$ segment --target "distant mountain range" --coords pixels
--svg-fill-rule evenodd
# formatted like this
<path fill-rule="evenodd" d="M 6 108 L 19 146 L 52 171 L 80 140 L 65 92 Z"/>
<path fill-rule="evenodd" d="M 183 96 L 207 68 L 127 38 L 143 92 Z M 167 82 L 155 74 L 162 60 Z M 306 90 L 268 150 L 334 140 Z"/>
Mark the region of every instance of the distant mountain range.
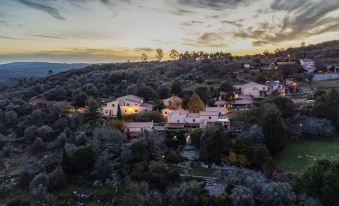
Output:
<path fill-rule="evenodd" d="M 14 62 L 12 63 L 4 64 L 0 64 L 0 82 L 4 82 L 8 81 L 12 79 L 24 78 L 37 77 L 46 77 L 49 73 L 50 70 L 54 74 L 66 71 L 73 69 L 83 68 L 84 67 L 89 66 L 89 64 L 81 63 L 70 64 L 64 63 L 60 63 L 38 62 Z"/>

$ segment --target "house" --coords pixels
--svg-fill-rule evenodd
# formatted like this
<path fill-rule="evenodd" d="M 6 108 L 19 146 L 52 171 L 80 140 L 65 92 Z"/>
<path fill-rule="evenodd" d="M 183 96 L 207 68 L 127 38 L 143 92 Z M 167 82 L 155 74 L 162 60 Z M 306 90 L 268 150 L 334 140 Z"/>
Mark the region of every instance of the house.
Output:
<path fill-rule="evenodd" d="M 125 124 L 124 122 L 123 128 L 125 133 L 129 139 L 134 139 L 138 137 L 141 134 L 147 131 L 148 132 L 154 131 L 153 130 L 154 125 L 153 122 L 126 122 Z"/>
<path fill-rule="evenodd" d="M 187 115 L 189 112 L 186 110 L 180 109 L 172 111 L 168 114 L 167 123 L 166 127 L 169 128 L 184 128 L 185 126 L 185 119 Z"/>
<path fill-rule="evenodd" d="M 222 100 L 218 100 L 214 102 L 214 106 L 224 108 L 222 107 L 226 107 L 227 103 L 226 101 Z"/>
<path fill-rule="evenodd" d="M 237 90 L 236 94 L 239 95 L 246 95 L 251 96 L 254 98 L 263 98 L 267 97 L 267 95 L 268 91 L 269 91 L 267 86 L 265 85 L 260 84 L 253 82 L 249 82 L 249 83 L 242 85 L 236 85 L 233 87 Z"/>
<path fill-rule="evenodd" d="M 314 61 L 311 59 L 306 58 L 304 59 L 300 59 L 300 63 L 301 65 L 304 69 L 305 70 L 308 72 L 314 72 L 316 70 L 316 66 Z"/>
<path fill-rule="evenodd" d="M 173 96 L 166 99 L 163 99 L 163 105 L 167 108 L 173 109 L 173 110 L 181 108 L 182 104 L 182 98 L 181 98 L 177 96 Z"/>
<path fill-rule="evenodd" d="M 104 101 L 104 105 L 102 108 L 102 112 L 104 116 L 109 117 L 113 117 L 117 116 L 118 110 L 119 105 L 122 115 L 127 115 L 145 112 L 154 110 L 153 109 L 153 104 L 152 104 L 145 102 L 143 98 L 133 95 L 128 95 L 126 96 L 120 97 L 114 101 L 108 100 L 110 101 Z"/>
<path fill-rule="evenodd" d="M 229 107 L 229 111 L 230 110 L 236 111 L 247 110 L 251 108 L 255 105 L 255 103 L 254 99 L 250 96 L 247 96 L 241 95 L 236 97 L 228 107 Z"/>
<path fill-rule="evenodd" d="M 167 108 L 166 108 L 162 109 L 161 112 L 162 116 L 166 119 L 168 119 L 168 115 L 175 110 Z"/>
<path fill-rule="evenodd" d="M 171 112 L 168 116 L 166 127 L 170 129 L 189 128 L 202 128 L 208 125 L 221 125 L 225 127 L 227 129 L 229 128 L 230 122 L 228 118 L 227 119 L 226 111 L 224 108 L 216 107 L 206 107 L 206 110 L 198 113 L 189 113 L 188 111 L 184 110 L 176 110 Z"/>

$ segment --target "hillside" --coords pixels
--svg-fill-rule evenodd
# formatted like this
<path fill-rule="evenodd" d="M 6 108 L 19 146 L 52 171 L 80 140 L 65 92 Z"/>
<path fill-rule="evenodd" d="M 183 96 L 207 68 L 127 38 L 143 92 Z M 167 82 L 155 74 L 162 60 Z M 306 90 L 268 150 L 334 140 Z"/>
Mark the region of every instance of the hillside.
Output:
<path fill-rule="evenodd" d="M 25 78 L 34 77 L 43 77 L 47 76 L 49 71 L 52 70 L 54 74 L 72 69 L 76 69 L 81 68 L 86 66 L 88 65 L 83 63 L 73 64 L 59 63 L 37 62 L 12 62 L 14 63 L 2 64 L 0 66 L 0 70 L 1 74 L 0 81 L 1 82 L 7 81 L 11 79 Z"/>

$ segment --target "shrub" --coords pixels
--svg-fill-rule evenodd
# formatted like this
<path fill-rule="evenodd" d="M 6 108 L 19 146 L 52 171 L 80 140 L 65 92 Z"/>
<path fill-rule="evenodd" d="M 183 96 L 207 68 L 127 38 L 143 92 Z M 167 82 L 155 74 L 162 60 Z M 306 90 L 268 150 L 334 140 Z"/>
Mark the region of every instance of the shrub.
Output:
<path fill-rule="evenodd" d="M 242 186 L 236 186 L 232 191 L 231 195 L 230 196 L 232 205 L 235 206 L 242 206 L 246 205 L 247 206 L 251 206 L 255 205 L 254 197 L 252 192 L 249 188 Z"/>
<path fill-rule="evenodd" d="M 29 142 L 33 142 L 35 140 L 37 132 L 36 130 L 37 130 L 35 126 L 30 126 L 32 127 L 27 127 L 24 131 L 24 136 Z"/>
<path fill-rule="evenodd" d="M 30 192 L 30 205 L 39 206 L 43 206 L 47 205 L 47 188 L 40 184 L 39 186 L 35 188 L 31 191 Z"/>
<path fill-rule="evenodd" d="M 91 170 L 93 165 L 95 161 L 95 154 L 93 150 L 90 147 L 82 146 L 78 148 L 74 154 L 72 160 L 71 158 L 72 166 L 73 170 L 77 173 L 82 173 Z"/>
<path fill-rule="evenodd" d="M 170 150 L 166 156 L 165 159 L 167 163 L 175 163 L 173 164 L 179 163 L 181 159 L 180 157 L 175 150 Z"/>
<path fill-rule="evenodd" d="M 268 206 L 277 206 L 275 205 L 286 206 L 292 205 L 295 200 L 295 195 L 291 187 L 288 183 L 274 182 L 273 182 L 266 184 L 263 188 L 262 197 L 263 205 Z"/>
<path fill-rule="evenodd" d="M 42 139 L 43 138 L 37 137 L 34 142 L 32 146 L 32 151 L 36 153 L 38 153 L 44 150 L 44 143 Z"/>
<path fill-rule="evenodd" d="M 62 189 L 65 185 L 66 184 L 66 180 L 64 172 L 62 168 L 61 167 L 57 167 L 57 168 L 53 170 L 49 175 L 48 173 L 48 190 L 53 191 L 60 189 Z"/>
<path fill-rule="evenodd" d="M 197 147 L 200 147 L 200 141 L 203 130 L 200 128 L 197 128 L 193 129 L 193 130 L 190 137 L 191 137 L 191 143 Z"/>
<path fill-rule="evenodd" d="M 43 173 L 40 173 L 33 178 L 29 185 L 29 191 L 33 191 L 34 189 L 38 188 L 39 185 L 44 185 L 42 186 L 47 187 L 49 179 L 48 178 L 47 174 L 45 172 L 41 172 Z"/>
<path fill-rule="evenodd" d="M 42 164 L 38 163 L 30 163 L 25 166 L 21 174 L 20 175 L 20 183 L 25 186 L 28 186 L 31 181 L 34 177 L 40 173 L 44 172 L 45 170 L 45 169 Z"/>
<path fill-rule="evenodd" d="M 308 117 L 303 121 L 301 129 L 302 130 L 302 134 L 306 136 L 307 137 L 315 138 L 328 137 L 334 134 L 335 130 L 335 128 L 329 120 L 324 119 L 320 119 L 312 117 Z"/>
<path fill-rule="evenodd" d="M 46 125 L 43 126 L 39 127 L 41 128 L 38 128 L 37 132 L 38 136 L 42 138 L 44 140 L 48 140 L 52 138 L 53 133 L 53 129 L 50 127 Z"/>
<path fill-rule="evenodd" d="M 15 124 L 18 116 L 16 112 L 12 111 L 7 111 L 5 114 L 5 122 L 8 124 Z"/>
<path fill-rule="evenodd" d="M 103 151 L 96 161 L 95 164 L 94 168 L 95 168 L 94 172 L 98 178 L 99 178 L 102 180 L 106 180 L 107 178 L 111 178 L 113 174 L 113 164 L 111 158 L 113 157 L 107 152 L 109 151 Z"/>
<path fill-rule="evenodd" d="M 185 130 L 182 130 L 178 129 L 176 130 L 166 130 L 166 145 L 170 148 L 176 148 L 180 145 L 184 145 L 186 142 L 185 134 Z"/>

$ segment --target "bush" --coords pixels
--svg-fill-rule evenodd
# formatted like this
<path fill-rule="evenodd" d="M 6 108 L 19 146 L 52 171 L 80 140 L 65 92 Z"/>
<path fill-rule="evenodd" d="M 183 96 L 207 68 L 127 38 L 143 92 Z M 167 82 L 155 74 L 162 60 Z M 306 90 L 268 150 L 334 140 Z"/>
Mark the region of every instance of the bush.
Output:
<path fill-rule="evenodd" d="M 20 181 L 21 185 L 26 186 L 28 186 L 31 181 L 34 177 L 40 173 L 44 172 L 45 170 L 45 169 L 42 164 L 38 163 L 30 163 L 32 164 L 27 164 L 24 168 L 21 174 L 20 175 Z"/>
<path fill-rule="evenodd" d="M 93 165 L 95 161 L 95 154 L 93 150 L 89 147 L 84 146 L 80 146 L 76 151 L 73 156 L 72 161 L 73 166 L 74 170 L 78 173 L 86 172 L 91 170 Z"/>
<path fill-rule="evenodd" d="M 232 192 L 230 196 L 232 205 L 235 206 L 245 206 L 243 205 L 250 206 L 254 206 L 255 204 L 255 202 L 254 197 L 252 192 L 249 188 L 242 186 L 236 186 L 232 191 Z"/>
<path fill-rule="evenodd" d="M 320 119 L 312 117 L 308 117 L 303 121 L 301 129 L 302 133 L 304 136 L 314 138 L 329 137 L 334 134 L 335 130 L 335 128 L 329 120 L 324 119 Z"/>
<path fill-rule="evenodd" d="M 322 160 L 315 163 L 315 165 L 307 169 L 300 179 L 300 185 L 302 190 L 306 192 L 313 197 L 319 198 L 323 205 L 339 205 L 338 200 L 339 192 L 338 187 L 339 189 L 339 161 L 333 162 L 326 160 Z"/>
<path fill-rule="evenodd" d="M 111 161 L 112 156 L 107 152 L 109 151 L 103 151 L 96 161 L 95 164 L 94 168 L 95 168 L 94 172 L 98 178 L 99 178 L 103 181 L 107 179 L 112 177 L 113 173 L 113 168 L 112 159 Z"/>
<path fill-rule="evenodd" d="M 43 151 L 44 149 L 44 143 L 42 139 L 43 138 L 37 137 L 34 142 L 32 146 L 32 150 L 34 153 L 38 153 Z"/>
<path fill-rule="evenodd" d="M 30 126 L 32 127 L 27 127 L 24 131 L 24 136 L 29 142 L 33 142 L 35 140 L 37 132 L 36 130 L 37 130 L 35 126 Z"/>
<path fill-rule="evenodd" d="M 295 195 L 291 187 L 288 183 L 274 182 L 265 185 L 263 189 L 262 196 L 263 205 L 268 206 L 277 206 L 275 205 L 286 206 L 292 205 L 295 200 Z"/>
<path fill-rule="evenodd" d="M 124 116 L 124 120 L 130 122 L 149 122 L 154 121 L 152 122 L 159 123 L 164 122 L 164 121 L 163 117 L 161 113 L 156 111 L 151 111 L 149 112 L 145 112 L 129 115 Z"/>
<path fill-rule="evenodd" d="M 200 147 L 200 141 L 203 130 L 204 129 L 199 128 L 195 128 L 195 130 L 194 128 L 190 136 L 191 138 L 191 143 L 197 147 Z"/>
<path fill-rule="evenodd" d="M 30 205 L 35 206 L 43 206 L 47 205 L 47 188 L 40 184 L 37 188 L 35 188 L 31 191 L 30 192 Z"/>
<path fill-rule="evenodd" d="M 186 142 L 185 134 L 185 130 L 182 130 L 178 129 L 176 130 L 166 130 L 166 145 L 170 148 L 176 148 L 181 145 L 184 145 Z"/>
<path fill-rule="evenodd" d="M 38 128 L 37 132 L 38 136 L 42 138 L 42 139 L 48 141 L 46 140 L 50 140 L 53 136 L 53 129 L 50 127 L 46 125 L 43 125 L 45 126 L 40 126 L 42 127 Z"/>
<path fill-rule="evenodd" d="M 7 111 L 5 114 L 5 122 L 8 124 L 15 124 L 18 116 L 16 112 L 12 111 Z"/>
<path fill-rule="evenodd" d="M 181 159 L 180 157 L 175 150 L 170 150 L 166 156 L 165 159 L 167 163 L 175 163 L 173 164 L 179 163 Z"/>
<path fill-rule="evenodd" d="M 64 172 L 62 168 L 61 167 L 57 167 L 57 168 L 53 170 L 49 175 L 48 173 L 48 190 L 53 191 L 60 189 L 61 189 L 65 186 L 66 182 L 66 180 Z"/>
<path fill-rule="evenodd" d="M 33 191 L 34 189 L 38 188 L 39 185 L 43 185 L 44 187 L 48 187 L 47 186 L 49 182 L 49 180 L 47 174 L 45 172 L 41 172 L 43 173 L 40 173 L 33 178 L 29 185 L 29 191 Z"/>

